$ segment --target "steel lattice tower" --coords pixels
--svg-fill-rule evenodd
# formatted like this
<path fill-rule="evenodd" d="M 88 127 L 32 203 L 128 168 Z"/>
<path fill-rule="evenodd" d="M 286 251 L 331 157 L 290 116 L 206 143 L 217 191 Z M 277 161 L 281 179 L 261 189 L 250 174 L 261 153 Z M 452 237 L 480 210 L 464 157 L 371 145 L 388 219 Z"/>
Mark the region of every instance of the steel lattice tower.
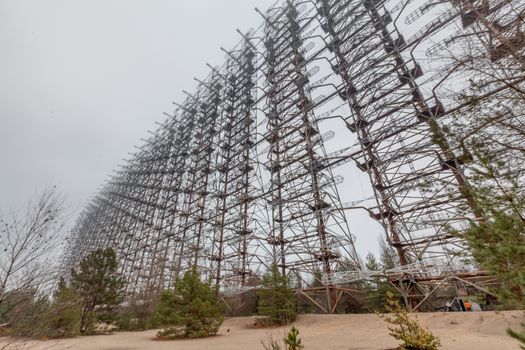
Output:
<path fill-rule="evenodd" d="M 78 218 L 63 266 L 70 267 L 82 256 L 99 247 L 114 246 L 119 256 L 131 300 L 168 287 L 188 268 L 198 267 L 206 279 L 228 294 L 257 286 L 257 278 L 273 264 L 297 278 L 298 292 L 315 302 L 315 295 L 325 295 L 326 306 L 318 305 L 325 312 L 334 312 L 343 293 L 353 293 L 352 283 L 371 275 L 362 269 L 354 243 L 374 229 L 382 229 L 398 256 L 400 267 L 385 272 L 413 308 L 420 308 L 439 285 L 455 289 L 480 288 L 495 281 L 474 265 L 462 263 L 468 252 L 464 241 L 450 229 L 460 230 L 473 220 L 484 220 L 484 213 L 469 192 L 469 151 L 449 134 L 456 121 L 467 118 L 469 103 L 450 97 L 473 92 L 469 84 L 479 87 L 476 100 L 487 108 L 498 108 L 508 102 L 493 103 L 493 98 L 510 101 L 515 87 L 524 85 L 519 75 L 507 77 L 522 68 L 524 0 L 452 0 L 448 1 L 378 0 L 289 0 L 276 3 L 262 15 L 262 26 L 241 35 L 240 43 L 225 52 L 225 64 L 210 68 L 210 72 L 187 97 L 103 187 Z M 472 61 L 498 68 L 507 76 L 493 81 L 464 69 Z M 367 188 L 358 194 L 358 181 L 367 177 Z M 483 131 L 464 129 L 465 139 Z M 520 143 L 506 134 L 503 143 Z M 517 157 L 506 149 L 505 157 Z"/>

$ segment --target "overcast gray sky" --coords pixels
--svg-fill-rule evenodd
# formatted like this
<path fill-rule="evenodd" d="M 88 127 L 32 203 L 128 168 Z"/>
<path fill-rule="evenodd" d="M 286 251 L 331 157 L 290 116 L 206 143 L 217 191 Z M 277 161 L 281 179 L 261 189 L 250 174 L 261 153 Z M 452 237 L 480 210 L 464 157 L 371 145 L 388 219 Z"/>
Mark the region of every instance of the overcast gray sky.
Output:
<path fill-rule="evenodd" d="M 162 111 L 170 112 L 174 109 L 170 101 L 183 101 L 182 89 L 192 91 L 195 85 L 193 77 L 204 77 L 209 71 L 205 64 L 222 65 L 224 55 L 220 47 L 232 47 L 240 38 L 235 29 L 246 31 L 263 21 L 253 8 L 267 9 L 274 1 L 266 0 L 41 0 L 0 0 L 0 210 L 20 206 L 35 192 L 50 184 L 57 184 L 65 193 L 73 215 L 79 210 L 111 172 L 147 134 L 146 130 L 155 128 L 155 121 L 163 121 Z"/>
<path fill-rule="evenodd" d="M 148 134 L 147 130 L 156 128 L 155 122 L 164 121 L 163 112 L 173 112 L 172 101 L 181 102 L 185 97 L 181 90 L 193 91 L 196 84 L 192 77 L 203 78 L 210 72 L 206 64 L 221 65 L 224 61 L 224 54 L 219 48 L 231 48 L 241 39 L 235 28 L 246 32 L 262 23 L 262 18 L 253 10 L 256 6 L 263 10 L 274 4 L 273 0 L 0 0 L 0 212 L 20 207 L 36 192 L 50 185 L 56 185 L 63 190 L 68 202 L 70 224 L 97 189 L 111 173 Z M 377 237 L 382 231 L 376 224 L 370 226 L 368 215 L 363 212 L 352 225 L 358 236 L 358 249 L 363 253 L 377 246 Z M 342 174 L 350 180 L 358 175 Z"/>

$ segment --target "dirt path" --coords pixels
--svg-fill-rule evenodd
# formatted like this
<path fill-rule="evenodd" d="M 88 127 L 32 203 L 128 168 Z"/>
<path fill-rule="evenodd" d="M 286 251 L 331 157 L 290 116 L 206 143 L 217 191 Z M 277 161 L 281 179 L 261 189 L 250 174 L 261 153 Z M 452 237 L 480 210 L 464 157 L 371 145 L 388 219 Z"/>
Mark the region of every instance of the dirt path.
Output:
<path fill-rule="evenodd" d="M 268 330 L 252 328 L 254 318 L 231 318 L 225 320 L 218 336 L 205 339 L 170 341 L 162 341 L 154 340 L 156 331 L 136 332 L 125 332 L 104 336 L 82 337 L 59 341 L 32 342 L 25 344 L 25 349 L 42 350 L 46 349 L 99 350 L 229 350 L 240 350 L 263 349 L 261 341 L 271 335 L 276 339 L 284 337 L 285 328 Z M 506 327 L 520 328 L 520 322 L 524 321 L 523 312 L 513 311 L 498 313 L 493 312 L 475 313 L 436 313 L 416 314 L 421 322 L 439 336 L 444 350 L 519 350 L 516 342 L 505 334 Z M 323 349 L 338 349 L 353 350 L 362 349 L 381 350 L 396 347 L 396 341 L 389 337 L 386 324 L 375 315 L 301 315 L 295 324 L 299 328 L 306 350 Z"/>

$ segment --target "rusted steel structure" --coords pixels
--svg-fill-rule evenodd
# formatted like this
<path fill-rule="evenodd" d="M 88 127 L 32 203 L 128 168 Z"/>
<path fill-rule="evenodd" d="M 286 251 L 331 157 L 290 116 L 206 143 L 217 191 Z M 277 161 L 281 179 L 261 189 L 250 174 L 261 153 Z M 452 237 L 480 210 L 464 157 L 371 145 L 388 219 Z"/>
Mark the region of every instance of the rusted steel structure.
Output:
<path fill-rule="evenodd" d="M 354 244 L 357 239 L 382 230 L 399 256 L 400 267 L 386 273 L 413 308 L 421 307 L 438 287 L 485 289 L 494 280 L 477 269 L 474 263 L 465 264 L 466 244 L 449 230 L 463 228 L 472 220 L 483 220 L 484 214 L 469 193 L 469 158 L 461 144 L 447 136 L 455 119 L 463 117 L 471 103 L 454 97 L 472 90 L 472 82 L 483 88 L 476 95 L 490 106 L 490 97 L 507 95 L 513 87 L 506 80 L 491 81 L 464 68 L 470 63 L 485 60 L 522 70 L 524 1 L 513 0 L 327 0 L 287 1 L 277 3 L 261 14 L 262 25 L 241 35 L 238 46 L 225 51 L 225 64 L 210 68 L 210 73 L 181 104 L 123 166 L 109 180 L 82 213 L 75 228 L 64 266 L 72 266 L 79 257 L 100 246 L 113 246 L 119 254 L 131 297 L 168 287 L 184 270 L 196 265 L 210 282 L 220 286 L 224 292 L 235 292 L 257 284 L 257 278 L 273 263 L 285 273 L 293 273 L 299 292 L 311 299 L 311 293 L 326 293 L 326 305 L 317 305 L 326 312 L 334 311 L 342 293 L 351 291 L 348 285 L 371 274 L 362 269 Z M 524 79 L 510 77 L 512 84 L 519 87 Z"/>

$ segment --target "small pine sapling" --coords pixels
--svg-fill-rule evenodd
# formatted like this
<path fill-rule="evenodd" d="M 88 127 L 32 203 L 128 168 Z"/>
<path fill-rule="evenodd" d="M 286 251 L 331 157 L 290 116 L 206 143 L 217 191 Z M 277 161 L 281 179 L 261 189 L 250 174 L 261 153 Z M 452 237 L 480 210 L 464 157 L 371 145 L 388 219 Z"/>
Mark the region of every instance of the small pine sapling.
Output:
<path fill-rule="evenodd" d="M 285 339 L 285 343 L 287 347 L 287 350 L 299 350 L 304 348 L 303 344 L 302 346 L 302 341 L 299 335 L 299 330 L 294 326 L 293 326 L 288 333 L 286 338 Z"/>
<path fill-rule="evenodd" d="M 283 346 L 276 340 L 274 338 L 271 334 L 268 334 L 266 341 L 261 342 L 265 350 L 280 350 L 284 349 L 289 350 L 300 350 L 305 348 L 302 344 L 302 340 L 299 335 L 299 331 L 294 325 L 289 331 L 286 336 L 287 337 L 282 338 L 284 342 Z"/>
<path fill-rule="evenodd" d="M 398 301 L 394 299 L 394 295 L 390 292 L 387 292 L 387 304 L 385 308 L 392 316 L 385 316 L 384 320 L 393 326 L 389 327 L 390 335 L 403 343 L 399 346 L 401 350 L 437 350 L 440 346 L 440 340 L 427 329 L 421 326 L 417 320 L 410 318 L 406 310 L 402 308 Z"/>

